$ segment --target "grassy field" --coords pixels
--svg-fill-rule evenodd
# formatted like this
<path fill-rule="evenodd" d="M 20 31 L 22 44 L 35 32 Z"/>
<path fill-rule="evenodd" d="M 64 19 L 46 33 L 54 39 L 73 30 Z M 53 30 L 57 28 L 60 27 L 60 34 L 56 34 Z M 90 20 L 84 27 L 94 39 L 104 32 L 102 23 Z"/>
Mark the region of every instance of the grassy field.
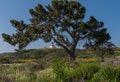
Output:
<path fill-rule="evenodd" d="M 104 62 L 102 62 L 100 61 L 100 57 L 98 56 L 93 52 L 89 50 L 90 51 L 85 52 L 84 50 L 79 50 L 79 48 L 76 52 L 76 59 L 73 63 L 69 63 L 69 57 L 66 52 L 62 49 L 36 49 L 19 52 L 9 53 L 4 53 L 0 55 L 0 82 L 120 82 L 120 78 L 119 80 L 120 74 L 120 65 L 119 67 L 120 61 L 120 50 L 119 48 L 115 50 L 115 54 L 113 55 L 105 56 L 105 58 Z"/>

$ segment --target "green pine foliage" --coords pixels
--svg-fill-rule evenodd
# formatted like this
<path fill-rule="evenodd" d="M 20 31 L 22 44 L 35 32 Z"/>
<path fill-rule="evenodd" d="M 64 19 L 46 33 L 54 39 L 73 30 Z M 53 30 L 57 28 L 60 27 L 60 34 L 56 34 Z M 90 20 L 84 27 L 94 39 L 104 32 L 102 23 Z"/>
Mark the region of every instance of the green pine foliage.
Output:
<path fill-rule="evenodd" d="M 50 42 L 52 41 L 57 44 L 56 45 L 61 47 L 65 49 L 67 53 L 68 54 L 69 54 L 71 61 L 74 60 L 75 60 L 75 53 L 77 45 L 80 44 L 81 46 L 86 45 L 86 48 L 94 48 L 96 51 L 96 48 L 99 52 L 104 47 L 103 45 L 108 42 L 111 38 L 109 33 L 108 33 L 106 28 L 104 28 L 104 24 L 102 21 L 98 21 L 94 16 L 90 16 L 88 20 L 86 21 L 85 22 L 85 17 L 86 9 L 80 2 L 72 0 L 53 0 L 50 2 L 52 3 L 45 6 L 41 5 L 43 4 L 39 4 L 34 8 L 29 10 L 30 16 L 31 14 L 30 22 L 31 23 L 27 24 L 22 20 L 21 21 L 15 20 L 10 20 L 11 23 L 14 28 L 15 28 L 16 32 L 11 35 L 4 33 L 3 32 L 2 36 L 5 42 L 7 42 L 13 46 L 18 46 L 18 49 L 16 49 L 17 51 L 20 50 L 24 50 L 26 46 L 30 43 L 39 39 L 43 39 L 46 42 Z M 81 44 L 79 43 L 80 41 L 84 41 L 85 42 Z M 108 49 L 108 46 L 107 47 Z"/>

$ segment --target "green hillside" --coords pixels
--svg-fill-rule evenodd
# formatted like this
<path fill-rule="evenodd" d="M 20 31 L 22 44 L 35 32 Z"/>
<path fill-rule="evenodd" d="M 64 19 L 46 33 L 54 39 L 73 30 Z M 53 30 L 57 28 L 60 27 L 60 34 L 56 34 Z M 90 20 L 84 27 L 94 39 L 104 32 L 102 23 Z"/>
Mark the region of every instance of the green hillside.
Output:
<path fill-rule="evenodd" d="M 12 62 L 20 60 L 32 59 L 36 59 L 37 61 L 37 59 L 46 58 L 52 58 L 59 57 L 57 58 L 61 57 L 65 58 L 63 57 L 68 57 L 68 55 L 65 51 L 64 49 L 56 49 L 58 48 L 54 49 L 50 49 L 44 48 L 46 49 L 33 49 L 22 51 L 17 52 L 5 53 L 0 54 L 0 61 L 6 60 L 4 61 Z M 99 57 L 95 52 L 91 50 L 86 50 L 88 51 L 84 50 L 77 49 L 75 54 L 77 58 L 90 58 Z M 120 48 L 118 48 L 115 50 L 115 54 L 106 56 L 106 57 L 110 57 L 118 55 L 120 55 Z"/>

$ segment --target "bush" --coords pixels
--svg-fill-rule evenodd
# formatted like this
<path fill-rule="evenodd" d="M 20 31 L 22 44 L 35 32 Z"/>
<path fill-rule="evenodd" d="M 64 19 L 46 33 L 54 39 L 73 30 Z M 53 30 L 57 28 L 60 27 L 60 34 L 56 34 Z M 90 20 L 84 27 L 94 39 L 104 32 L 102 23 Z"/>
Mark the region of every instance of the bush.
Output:
<path fill-rule="evenodd" d="M 97 81 L 102 82 L 120 82 L 120 67 L 115 68 L 111 66 L 105 66 L 107 67 L 103 67 L 99 72 L 94 75 L 91 81 L 92 82 L 99 82 Z"/>
<path fill-rule="evenodd" d="M 120 82 L 120 66 L 119 66 L 117 67 L 116 68 L 116 72 L 115 76 L 116 82 Z"/>
<path fill-rule="evenodd" d="M 49 68 L 38 72 L 37 75 L 36 80 L 33 82 L 56 82 L 55 77 L 55 75 L 53 73 L 51 68 Z"/>
<path fill-rule="evenodd" d="M 76 67 L 72 68 L 70 67 L 70 63 L 63 59 L 57 59 L 53 62 L 52 66 L 53 72 L 54 73 L 56 78 L 56 82 L 62 82 L 60 81 L 65 82 L 75 82 L 84 81 L 88 81 L 92 78 L 94 74 L 98 72 L 100 69 L 101 68 L 99 64 L 93 63 L 82 63 Z"/>
<path fill-rule="evenodd" d="M 61 58 L 62 59 L 58 59 L 54 60 L 54 61 L 51 66 L 54 74 L 55 74 L 55 77 L 57 82 L 61 82 L 62 81 L 63 82 L 66 78 L 67 80 L 68 72 L 67 72 L 69 69 L 69 65 L 66 60 Z"/>
<path fill-rule="evenodd" d="M 84 63 L 80 64 L 74 71 L 73 69 L 73 73 L 71 74 L 73 74 L 73 78 L 78 80 L 82 80 L 87 81 L 91 79 L 95 73 L 99 71 L 100 67 L 98 64 L 92 63 Z"/>
<path fill-rule="evenodd" d="M 0 57 L 0 63 L 4 64 L 5 63 L 10 63 L 10 59 L 6 57 L 2 57 L 1 59 Z"/>

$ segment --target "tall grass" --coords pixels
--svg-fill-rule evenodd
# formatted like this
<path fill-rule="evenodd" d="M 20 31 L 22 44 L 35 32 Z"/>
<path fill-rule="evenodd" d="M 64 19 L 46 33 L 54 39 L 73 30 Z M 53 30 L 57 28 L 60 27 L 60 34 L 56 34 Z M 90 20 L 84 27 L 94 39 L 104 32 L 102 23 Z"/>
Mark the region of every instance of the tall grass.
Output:
<path fill-rule="evenodd" d="M 51 66 L 52 68 L 53 73 L 55 74 L 55 78 L 56 82 L 63 82 L 66 78 L 67 80 L 68 73 L 68 69 L 70 71 L 69 67 L 69 63 L 67 62 L 68 61 L 62 58 L 58 58 L 56 59 L 55 59 Z"/>
<path fill-rule="evenodd" d="M 28 62 L 24 64 L 25 63 L 19 64 L 8 64 L 4 65 L 4 64 L 0 66 L 0 82 L 120 82 L 120 66 L 115 67 L 111 66 L 104 66 L 104 67 L 99 64 L 92 61 L 82 62 L 77 64 L 73 62 L 71 67 L 71 63 L 70 63 L 64 58 L 57 58 L 59 59 L 55 59 L 51 64 L 50 62 L 50 66 L 44 69 L 41 69 L 41 65 L 39 68 L 39 63 L 35 62 Z"/>
<path fill-rule="evenodd" d="M 96 81 L 101 82 L 120 82 L 120 67 L 104 66 L 106 67 L 102 67 L 99 72 L 96 73 L 93 77 L 91 81 L 92 82 L 98 82 Z"/>

